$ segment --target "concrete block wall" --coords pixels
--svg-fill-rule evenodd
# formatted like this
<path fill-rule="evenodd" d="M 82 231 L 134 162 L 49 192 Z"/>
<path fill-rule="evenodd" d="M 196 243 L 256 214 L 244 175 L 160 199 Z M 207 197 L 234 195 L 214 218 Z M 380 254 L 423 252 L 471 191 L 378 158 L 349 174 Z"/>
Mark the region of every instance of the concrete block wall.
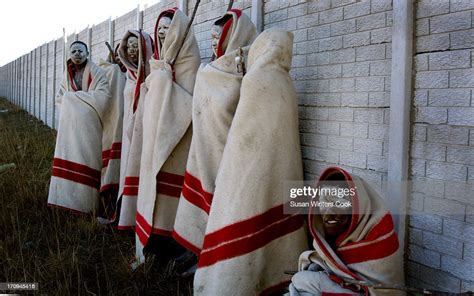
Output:
<path fill-rule="evenodd" d="M 474 2 L 470 0 L 418 0 L 414 8 L 415 24 L 412 109 L 409 171 L 413 186 L 408 199 L 409 217 L 407 233 L 406 272 L 408 283 L 414 286 L 433 288 L 455 292 L 473 290 L 474 192 L 468 185 L 474 185 L 474 105 L 473 90 L 474 76 L 472 66 L 474 42 Z M 298 94 L 301 142 L 306 180 L 315 179 L 327 165 L 339 165 L 377 185 L 388 179 L 388 150 L 391 84 L 393 4 L 391 0 L 270 0 L 256 1 L 235 1 L 234 6 L 250 16 L 255 2 L 263 5 L 263 28 L 281 27 L 294 33 L 293 61 L 290 73 Z M 57 127 L 58 111 L 55 107 L 53 98 L 61 82 L 64 69 L 64 40 L 60 38 L 0 68 L 0 95 L 21 106 L 52 127 Z M 114 20 L 107 20 L 67 37 L 68 44 L 79 38 L 90 45 L 91 59 L 96 62 L 108 55 L 104 42 L 109 41 L 114 47 L 128 29 L 136 29 L 138 22 L 152 37 L 157 16 L 162 9 L 182 5 L 182 0 L 164 0 L 139 12 L 135 9 Z M 207 62 L 211 56 L 210 28 L 212 23 L 225 12 L 229 1 L 202 0 L 194 22 L 193 29 L 200 48 L 202 61 Z M 192 13 L 196 0 L 185 0 L 188 16 Z"/>
<path fill-rule="evenodd" d="M 433 1 L 419 0 L 417 4 L 415 19 L 415 80 L 412 116 L 411 167 L 411 176 L 414 183 L 422 182 L 428 186 L 414 185 L 410 203 L 411 211 L 417 213 L 410 216 L 409 229 L 408 261 L 407 266 L 409 283 L 415 286 L 445 289 L 456 292 L 474 289 L 474 224 L 474 191 L 474 103 L 473 99 L 474 79 L 473 59 L 474 47 L 474 2 L 462 0 L 443 0 Z"/>

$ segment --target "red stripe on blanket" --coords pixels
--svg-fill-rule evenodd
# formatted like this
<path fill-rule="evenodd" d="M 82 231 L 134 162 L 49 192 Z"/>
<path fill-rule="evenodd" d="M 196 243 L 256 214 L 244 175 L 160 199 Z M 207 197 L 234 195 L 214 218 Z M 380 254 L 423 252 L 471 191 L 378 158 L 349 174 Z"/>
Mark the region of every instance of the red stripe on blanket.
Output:
<path fill-rule="evenodd" d="M 216 231 L 206 235 L 204 242 L 203 249 L 206 249 L 214 247 L 222 243 L 253 234 L 270 225 L 285 219 L 287 219 L 292 215 L 287 215 L 283 213 L 283 203 L 270 209 L 265 212 L 248 219 L 226 226 Z"/>
<path fill-rule="evenodd" d="M 157 182 L 161 182 L 175 185 L 182 186 L 182 185 L 184 181 L 184 176 L 179 175 L 171 173 L 165 172 L 159 172 L 156 178 Z"/>
<path fill-rule="evenodd" d="M 201 251 L 198 247 L 194 246 L 191 242 L 188 241 L 180 235 L 174 230 L 172 232 L 172 237 L 181 245 L 190 251 L 194 253 L 199 256 L 199 255 Z"/>
<path fill-rule="evenodd" d="M 351 248 L 349 249 L 337 250 L 337 254 L 346 265 L 374 260 L 384 258 L 391 255 L 397 251 L 399 247 L 398 237 L 394 231 L 385 238 L 375 241 L 370 241 L 360 246 Z M 356 243 L 359 244 L 364 241 L 360 241 Z"/>
<path fill-rule="evenodd" d="M 326 292 L 322 292 L 321 296 L 357 296 L 361 294 L 347 293 L 340 293 Z"/>
<path fill-rule="evenodd" d="M 135 228 L 136 235 L 137 235 L 142 245 L 145 246 L 148 241 L 149 237 L 149 235 L 148 235 L 142 230 L 138 224 L 137 224 Z"/>
<path fill-rule="evenodd" d="M 172 231 L 166 230 L 165 229 L 153 228 L 152 231 L 153 234 L 156 234 L 164 236 L 170 236 L 172 235 Z"/>
<path fill-rule="evenodd" d="M 290 280 L 286 280 L 282 282 L 268 288 L 267 288 L 260 293 L 260 295 L 264 296 L 271 295 L 280 295 L 284 294 L 283 291 L 283 290 L 287 288 L 291 282 Z"/>
<path fill-rule="evenodd" d="M 73 182 L 78 183 L 89 186 L 98 190 L 100 189 L 100 181 L 99 181 L 88 176 L 77 173 L 59 168 L 55 167 L 53 167 L 52 172 L 52 176 L 68 180 Z"/>
<path fill-rule="evenodd" d="M 100 180 L 101 175 L 100 171 L 89 167 L 85 165 L 66 160 L 58 158 L 54 158 L 53 161 L 53 167 L 57 167 L 63 169 L 64 169 L 88 176 L 89 177 L 98 180 Z"/>
<path fill-rule="evenodd" d="M 138 186 L 125 186 L 123 190 L 123 195 L 132 196 L 137 196 L 138 194 Z"/>
<path fill-rule="evenodd" d="M 119 230 L 125 230 L 123 231 L 128 230 L 134 230 L 135 226 L 117 226 L 116 228 Z"/>
<path fill-rule="evenodd" d="M 130 177 L 126 177 L 124 183 L 125 181 L 125 185 L 134 186 L 138 186 L 139 184 L 139 177 L 132 177 L 128 176 Z"/>
<path fill-rule="evenodd" d="M 151 234 L 152 228 L 152 227 L 141 214 L 137 211 L 136 216 L 136 224 L 141 226 L 145 232 L 149 235 L 150 232 Z"/>
<path fill-rule="evenodd" d="M 184 182 L 182 194 L 188 201 L 204 211 L 209 214 L 210 208 L 211 202 L 212 204 L 213 194 L 204 190 L 201 183 L 199 179 L 195 177 L 186 171 L 184 178 Z"/>
<path fill-rule="evenodd" d="M 179 198 L 181 194 L 182 190 L 182 187 L 176 186 L 171 185 L 162 183 L 157 183 L 156 186 L 156 192 L 159 194 L 167 195 L 167 196 Z"/>
<path fill-rule="evenodd" d="M 369 241 L 373 240 L 391 232 L 393 229 L 394 231 L 394 226 L 391 214 L 387 212 L 382 218 L 379 223 L 376 224 L 369 232 L 364 240 Z"/>
<path fill-rule="evenodd" d="M 76 215 L 81 216 L 85 216 L 89 214 L 81 211 L 66 207 L 61 206 L 54 204 L 48 203 L 47 206 L 51 208 L 65 210 L 67 210 Z"/>
<path fill-rule="evenodd" d="M 210 250 L 203 249 L 200 255 L 200 258 L 198 264 L 198 268 L 209 266 L 221 261 L 244 255 L 252 252 L 279 238 L 295 231 L 301 228 L 304 223 L 304 218 L 300 215 L 294 215 L 287 219 L 282 220 L 265 228 L 261 231 L 222 245 Z"/>

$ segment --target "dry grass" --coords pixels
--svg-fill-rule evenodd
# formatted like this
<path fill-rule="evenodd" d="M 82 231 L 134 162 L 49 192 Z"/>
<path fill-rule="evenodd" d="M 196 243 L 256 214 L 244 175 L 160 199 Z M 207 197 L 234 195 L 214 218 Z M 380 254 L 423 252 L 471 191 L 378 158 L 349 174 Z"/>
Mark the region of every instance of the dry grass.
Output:
<path fill-rule="evenodd" d="M 189 280 L 176 280 L 173 262 L 162 264 L 149 262 L 137 271 L 131 272 L 129 268 L 129 262 L 133 255 L 134 237 L 120 233 L 97 224 L 91 216 L 78 217 L 64 211 L 49 209 L 46 205 L 52 158 L 54 150 L 55 132 L 23 111 L 0 98 L 0 109 L 6 109 L 10 111 L 0 113 L 0 164 L 15 163 L 17 167 L 0 173 L 0 282 L 39 282 L 39 293 L 51 295 L 191 295 L 191 284 Z"/>

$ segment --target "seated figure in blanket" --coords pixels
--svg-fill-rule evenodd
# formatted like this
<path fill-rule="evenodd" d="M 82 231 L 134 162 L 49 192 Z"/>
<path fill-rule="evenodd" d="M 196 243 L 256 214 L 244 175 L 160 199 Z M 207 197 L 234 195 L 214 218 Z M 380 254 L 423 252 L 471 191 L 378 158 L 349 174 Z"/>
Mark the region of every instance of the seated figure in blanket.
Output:
<path fill-rule="evenodd" d="M 403 291 L 374 289 L 371 284 L 399 285 L 403 284 L 402 254 L 390 212 L 385 207 L 384 202 L 375 190 L 362 179 L 337 167 L 329 167 L 322 173 L 318 183 L 320 190 L 318 208 L 309 215 L 309 227 L 314 240 L 313 243 L 314 249 L 302 253 L 299 260 L 299 271 L 293 277 L 289 288 L 291 296 L 302 296 L 331 294 L 346 295 L 404 295 Z M 342 188 L 346 194 L 340 194 Z"/>
<path fill-rule="evenodd" d="M 110 96 L 107 76 L 105 72 L 88 59 L 89 52 L 86 44 L 80 41 L 74 41 L 69 48 L 69 56 L 63 82 L 56 98 L 59 112 L 59 121 L 57 139 L 54 156 L 52 174 L 48 199 L 48 205 L 84 213 L 95 211 L 98 205 L 101 180 L 102 158 L 101 159 L 103 130 L 102 125 Z"/>

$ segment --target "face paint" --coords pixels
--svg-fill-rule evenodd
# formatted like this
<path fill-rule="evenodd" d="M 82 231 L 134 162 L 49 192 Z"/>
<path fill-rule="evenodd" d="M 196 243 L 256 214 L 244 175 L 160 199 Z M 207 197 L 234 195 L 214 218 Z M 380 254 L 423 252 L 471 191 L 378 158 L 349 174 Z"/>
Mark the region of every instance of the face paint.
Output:
<path fill-rule="evenodd" d="M 162 45 L 167 35 L 172 21 L 171 18 L 165 16 L 161 18 L 158 25 L 158 37 L 160 40 L 160 41 Z"/>
<path fill-rule="evenodd" d="M 136 65 L 138 65 L 139 53 L 139 49 L 138 38 L 134 36 L 132 36 L 128 38 L 127 43 L 127 55 L 129 60 Z"/>
<path fill-rule="evenodd" d="M 215 56 L 217 56 L 217 49 L 220 37 L 221 37 L 222 31 L 222 27 L 217 25 L 213 25 L 211 28 L 211 46 Z"/>
<path fill-rule="evenodd" d="M 69 52 L 69 56 L 71 60 L 74 64 L 79 65 L 83 64 L 87 59 L 88 55 L 88 52 L 86 48 L 83 44 L 79 43 L 75 43 L 70 47 Z"/>

